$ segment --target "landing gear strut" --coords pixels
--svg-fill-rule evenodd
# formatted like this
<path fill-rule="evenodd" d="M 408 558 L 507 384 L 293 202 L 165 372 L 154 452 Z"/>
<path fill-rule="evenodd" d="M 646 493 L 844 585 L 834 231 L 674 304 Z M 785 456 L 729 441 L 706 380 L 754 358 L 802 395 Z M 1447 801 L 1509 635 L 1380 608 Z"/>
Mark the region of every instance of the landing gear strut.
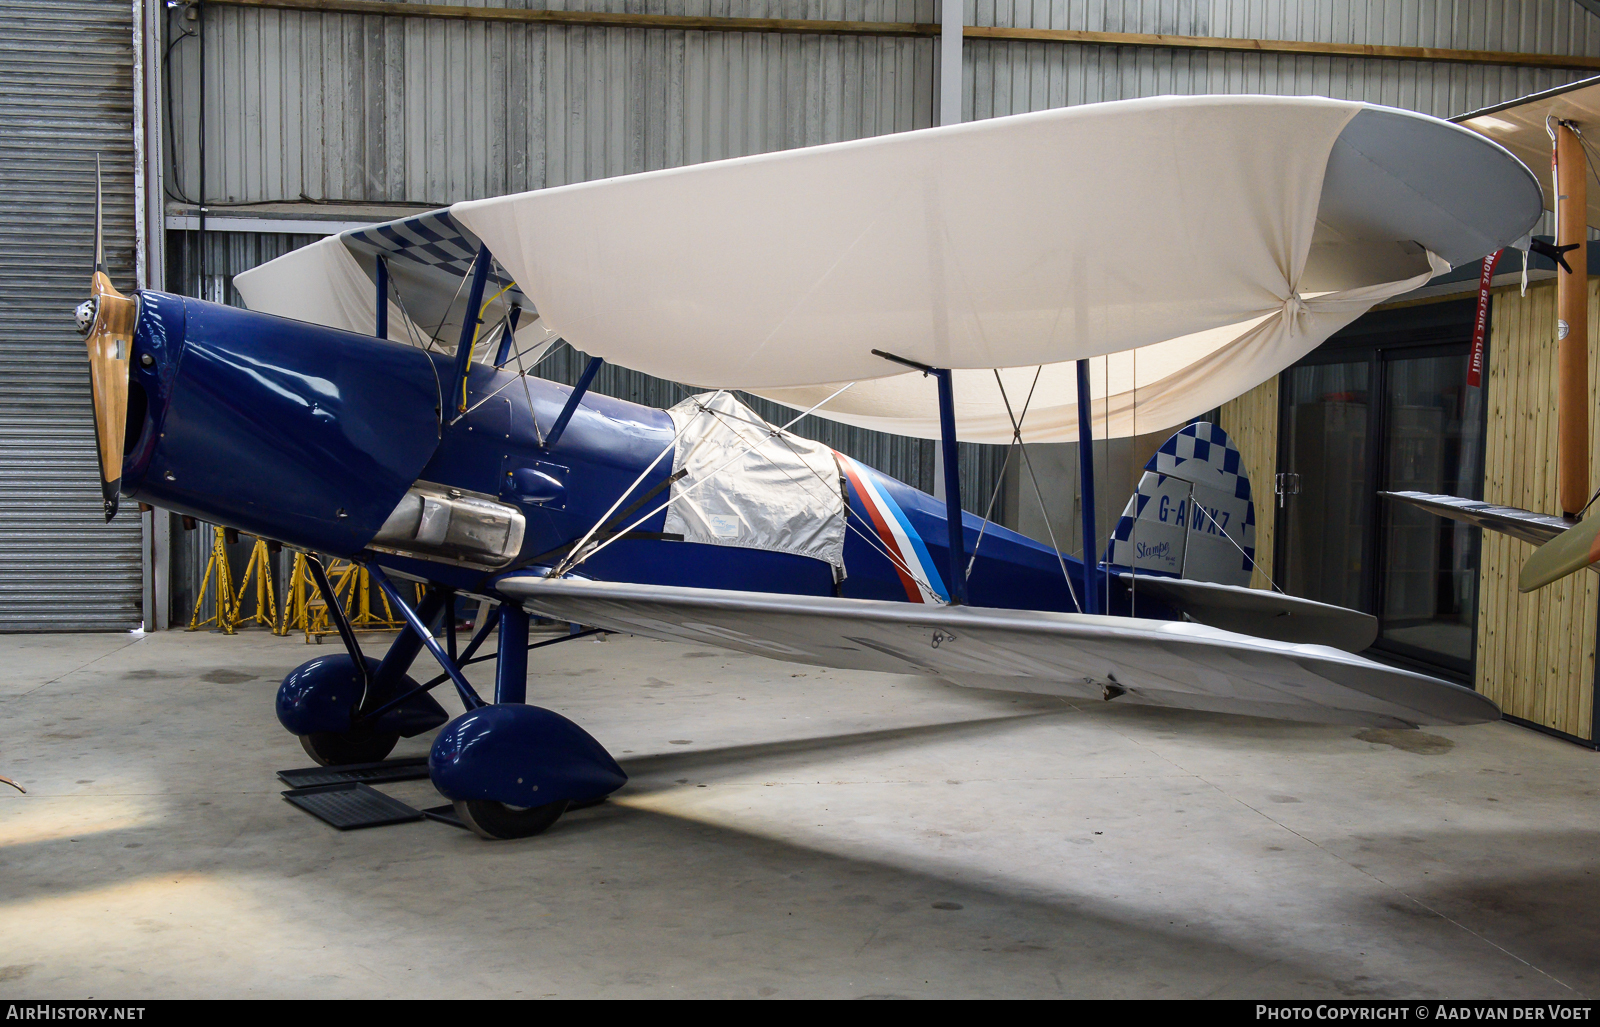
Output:
<path fill-rule="evenodd" d="M 279 689 L 278 716 L 314 760 L 323 765 L 378 762 L 387 756 L 398 740 L 438 727 L 448 718 L 427 689 L 450 680 L 467 711 L 439 731 L 429 755 L 429 776 L 440 794 L 451 801 L 461 821 L 485 839 L 526 838 L 547 830 L 566 810 L 597 804 L 627 781 L 626 775 L 600 743 L 573 722 L 549 710 L 526 704 L 529 616 L 518 604 L 501 602 L 494 703 L 486 703 L 461 672 L 490 631 L 485 623 L 458 658 L 453 630 L 446 649 L 433 635 L 432 626 L 453 595 L 452 589 L 433 585 L 416 610 L 398 593 L 380 567 L 372 563 L 368 572 L 408 624 L 381 662 L 363 656 L 338 604 L 330 596 L 329 607 L 347 651 L 315 659 L 292 672 Z M 425 685 L 418 685 L 405 672 L 425 646 L 445 672 Z M 331 595 L 321 565 L 313 556 L 307 563 L 325 596 Z M 584 632 L 539 643 L 538 648 L 593 633 Z"/>

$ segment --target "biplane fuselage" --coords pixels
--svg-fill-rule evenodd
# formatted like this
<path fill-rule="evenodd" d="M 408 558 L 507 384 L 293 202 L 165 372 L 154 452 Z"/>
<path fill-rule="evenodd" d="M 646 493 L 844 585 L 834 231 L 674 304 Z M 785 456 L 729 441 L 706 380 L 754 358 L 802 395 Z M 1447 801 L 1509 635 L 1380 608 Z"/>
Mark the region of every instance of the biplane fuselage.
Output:
<path fill-rule="evenodd" d="M 530 375 L 524 389 L 512 372 L 474 363 L 465 384 L 469 412 L 457 418 L 449 392 L 455 364 L 450 356 L 296 321 L 158 292 L 144 292 L 132 352 L 131 397 L 121 491 L 130 498 L 324 554 L 369 559 L 408 576 L 491 597 L 500 575 L 547 572 L 623 495 L 664 500 L 670 460 L 650 466 L 675 437 L 670 417 L 656 409 L 590 392 L 553 446 L 542 440 L 573 390 Z M 601 580 L 922 603 L 922 593 L 885 553 L 892 552 L 941 591 L 950 574 L 945 503 L 853 460 L 844 481 L 851 525 L 845 544 L 846 577 L 836 586 L 827 563 L 792 554 L 663 538 L 663 511 L 580 566 L 579 575 Z M 498 500 L 521 511 L 527 524 L 517 554 L 498 569 L 366 549 L 411 484 L 417 480 Z M 969 513 L 964 518 L 967 554 L 977 553 L 968 581 L 969 602 L 980 607 L 1070 611 L 1076 609 L 1054 550 Z M 1067 557 L 1066 565 L 1081 595 L 1084 573 L 1082 561 Z M 873 485 L 868 495 L 859 486 L 864 475 Z"/>

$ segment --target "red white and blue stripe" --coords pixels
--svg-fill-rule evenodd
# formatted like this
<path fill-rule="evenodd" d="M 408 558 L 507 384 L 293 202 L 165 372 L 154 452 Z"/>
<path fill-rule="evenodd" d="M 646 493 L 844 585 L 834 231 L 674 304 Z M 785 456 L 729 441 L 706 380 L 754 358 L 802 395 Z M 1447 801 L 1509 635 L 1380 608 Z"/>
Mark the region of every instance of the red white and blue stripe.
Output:
<path fill-rule="evenodd" d="M 948 604 L 948 592 L 923 540 L 887 487 L 874 480 L 875 472 L 839 453 L 838 459 L 856 496 L 872 523 L 879 541 L 897 571 L 910 603 Z"/>

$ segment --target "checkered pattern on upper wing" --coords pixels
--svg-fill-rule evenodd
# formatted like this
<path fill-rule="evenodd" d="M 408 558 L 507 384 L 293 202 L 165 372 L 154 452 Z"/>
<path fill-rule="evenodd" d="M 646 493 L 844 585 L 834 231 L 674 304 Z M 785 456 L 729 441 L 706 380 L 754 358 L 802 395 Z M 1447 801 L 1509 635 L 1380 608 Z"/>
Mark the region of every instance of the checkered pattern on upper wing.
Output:
<path fill-rule="evenodd" d="M 456 276 L 468 275 L 481 245 L 477 237 L 455 221 L 446 208 L 407 218 L 343 232 L 340 238 L 354 250 L 385 256 L 388 260 L 401 259 L 440 269 Z M 514 286 L 509 292 L 513 299 L 530 306 Z"/>

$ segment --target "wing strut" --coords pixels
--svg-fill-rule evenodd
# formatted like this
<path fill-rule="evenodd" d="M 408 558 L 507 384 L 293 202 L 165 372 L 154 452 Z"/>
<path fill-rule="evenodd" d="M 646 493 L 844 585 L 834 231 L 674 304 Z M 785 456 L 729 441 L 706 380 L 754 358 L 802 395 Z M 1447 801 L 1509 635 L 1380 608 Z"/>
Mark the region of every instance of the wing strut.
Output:
<path fill-rule="evenodd" d="M 458 413 L 465 413 L 467 409 L 465 390 L 467 377 L 470 371 L 471 356 L 482 321 L 482 302 L 491 256 L 487 246 L 480 246 L 474 265 L 472 281 L 467 304 L 463 318 L 461 335 L 456 354 L 456 366 L 455 385 L 451 395 L 460 395 Z"/>
<path fill-rule="evenodd" d="M 1088 359 L 1079 359 L 1076 366 L 1077 376 L 1077 405 L 1079 425 L 1078 441 L 1080 469 L 1082 534 L 1084 539 L 1083 554 L 1086 599 L 1084 613 L 1100 614 L 1098 590 L 1094 579 L 1098 568 L 1095 516 L 1094 477 L 1092 446 L 1092 400 L 1090 390 L 1090 363 Z"/>
<path fill-rule="evenodd" d="M 967 596 L 965 568 L 964 531 L 960 494 L 958 443 L 955 426 L 951 374 L 949 369 L 936 368 L 874 348 L 872 354 L 887 360 L 922 371 L 926 375 L 934 376 L 938 384 L 938 393 L 949 552 L 949 574 L 950 606 L 966 606 Z"/>
<path fill-rule="evenodd" d="M 553 447 L 559 440 L 582 399 L 590 387 L 603 362 L 603 358 L 591 357 L 563 407 L 545 440 L 545 448 Z"/>
<path fill-rule="evenodd" d="M 375 326 L 374 335 L 380 339 L 388 339 L 388 297 L 389 289 L 387 261 L 380 255 L 376 260 L 376 283 Z"/>

